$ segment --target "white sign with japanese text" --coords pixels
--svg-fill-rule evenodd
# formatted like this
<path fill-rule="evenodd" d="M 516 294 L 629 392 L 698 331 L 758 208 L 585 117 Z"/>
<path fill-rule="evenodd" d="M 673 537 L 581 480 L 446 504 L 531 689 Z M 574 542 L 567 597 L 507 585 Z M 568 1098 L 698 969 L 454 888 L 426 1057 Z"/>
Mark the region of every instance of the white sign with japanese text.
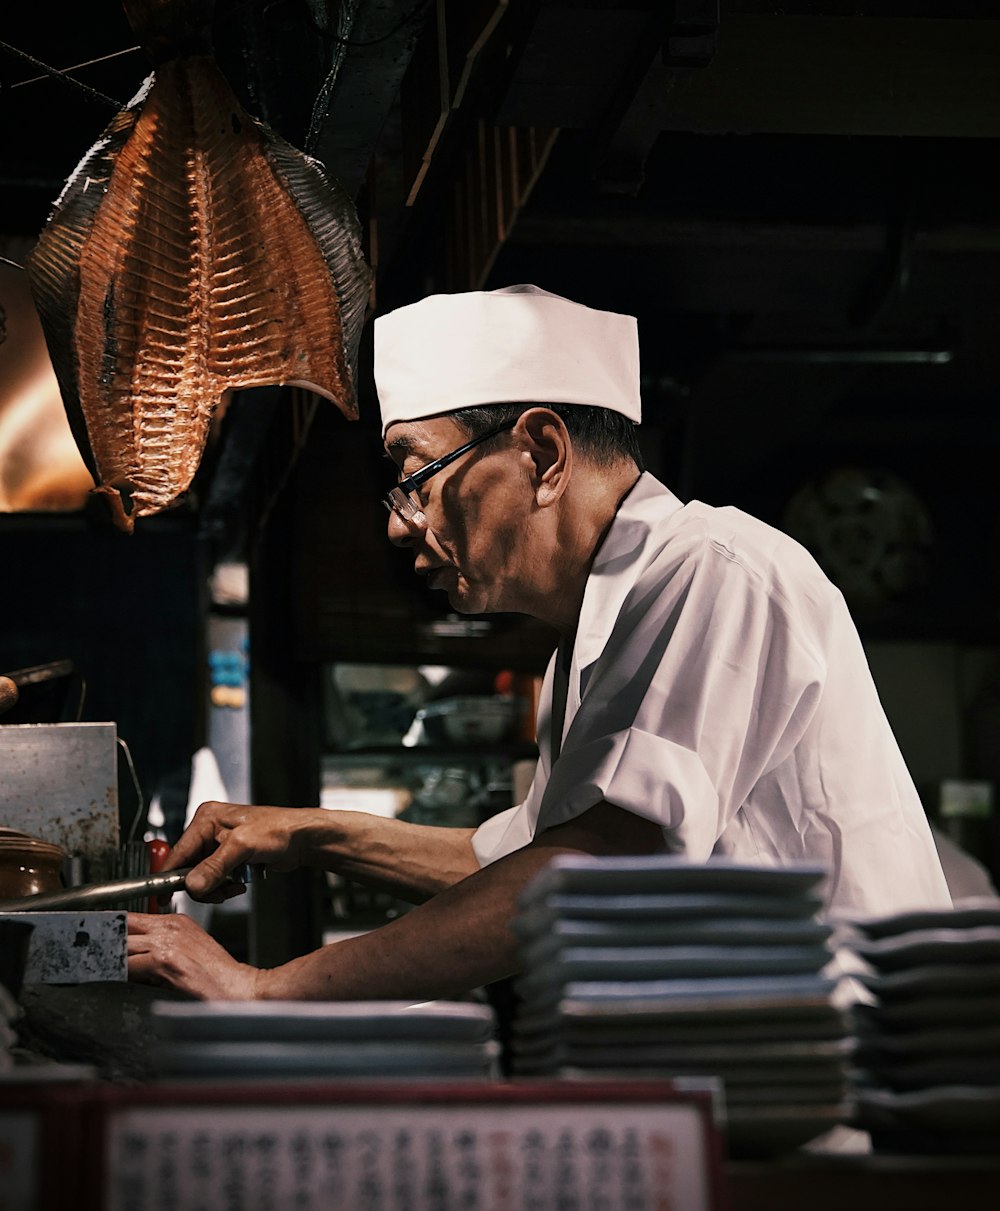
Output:
<path fill-rule="evenodd" d="M 439 1211 L 712 1211 L 711 1179 L 704 1118 L 693 1104 L 642 1103 L 301 1106 L 132 1107 L 115 1109 L 107 1121 L 105 1211 Z"/>

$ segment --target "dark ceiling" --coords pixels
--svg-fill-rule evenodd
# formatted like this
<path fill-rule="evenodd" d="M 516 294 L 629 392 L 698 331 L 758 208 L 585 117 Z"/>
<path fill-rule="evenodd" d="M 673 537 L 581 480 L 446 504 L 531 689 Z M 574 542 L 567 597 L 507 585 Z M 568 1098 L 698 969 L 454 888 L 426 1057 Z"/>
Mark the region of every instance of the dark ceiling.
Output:
<path fill-rule="evenodd" d="M 789 501 L 835 468 L 862 467 L 870 477 L 855 492 L 902 482 L 881 515 L 855 530 L 857 560 L 911 559 L 929 566 L 900 576 L 925 587 L 908 615 L 914 630 L 995 640 L 1000 571 L 996 482 L 1000 364 L 1000 194 L 993 183 L 1000 126 L 1000 15 L 995 4 L 957 0 L 722 1 L 534 0 L 218 0 L 213 26 L 216 54 L 245 104 L 290 141 L 317 156 L 354 194 L 370 235 L 379 309 L 394 306 L 434 289 L 478 288 L 525 281 L 640 318 L 649 462 L 683 495 L 737 504 L 792 529 Z M 111 103 L 46 76 L 8 47 L 64 68 L 135 46 L 119 0 L 92 0 L 55 17 L 50 6 L 9 5 L 0 23 L 0 232 L 31 241 L 64 181 L 115 110 Z M 76 70 L 77 80 L 118 103 L 128 101 L 149 69 L 142 51 Z"/>

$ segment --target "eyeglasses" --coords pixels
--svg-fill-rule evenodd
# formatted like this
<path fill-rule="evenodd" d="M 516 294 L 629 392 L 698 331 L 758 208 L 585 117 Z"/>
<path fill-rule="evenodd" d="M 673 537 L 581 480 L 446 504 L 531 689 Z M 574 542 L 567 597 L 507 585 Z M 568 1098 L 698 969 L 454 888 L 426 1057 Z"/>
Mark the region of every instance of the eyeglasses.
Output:
<path fill-rule="evenodd" d="M 402 481 L 387 493 L 383 500 L 385 507 L 396 514 L 405 522 L 411 522 L 419 515 L 423 514 L 422 502 L 416 494 L 416 490 L 434 475 L 477 446 L 502 432 L 512 428 L 519 418 L 515 417 L 499 426 L 480 434 L 456 449 L 427 464 Z"/>

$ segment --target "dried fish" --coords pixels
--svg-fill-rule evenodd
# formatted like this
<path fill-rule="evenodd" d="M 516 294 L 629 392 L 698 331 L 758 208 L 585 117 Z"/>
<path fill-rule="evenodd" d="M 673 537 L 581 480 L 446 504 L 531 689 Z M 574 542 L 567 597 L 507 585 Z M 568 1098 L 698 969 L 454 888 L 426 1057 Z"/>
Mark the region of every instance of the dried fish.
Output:
<path fill-rule="evenodd" d="M 28 262 L 29 278 L 72 431 L 100 492 L 107 496 L 116 524 L 130 532 L 136 519 L 170 508 L 188 491 L 201 460 L 213 417 L 231 390 L 274 384 L 301 385 L 333 401 L 350 418 L 357 416 L 353 379 L 371 281 L 353 202 L 316 161 L 293 147 L 242 108 L 209 52 L 191 53 L 189 4 L 132 1 L 125 8 L 154 60 L 154 70 L 132 102 L 118 114 L 69 179 Z"/>

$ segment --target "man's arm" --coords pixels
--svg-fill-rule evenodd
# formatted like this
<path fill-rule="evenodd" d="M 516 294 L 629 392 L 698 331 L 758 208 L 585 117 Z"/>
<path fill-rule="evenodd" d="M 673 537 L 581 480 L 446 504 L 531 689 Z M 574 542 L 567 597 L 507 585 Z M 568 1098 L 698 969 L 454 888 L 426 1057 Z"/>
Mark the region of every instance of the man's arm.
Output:
<path fill-rule="evenodd" d="M 299 958 L 274 970 L 259 972 L 254 995 L 267 999 L 314 997 L 322 999 L 407 998 L 448 997 L 511 975 L 518 969 L 518 940 L 510 927 L 518 911 L 518 898 L 525 885 L 558 854 L 650 853 L 665 848 L 660 827 L 604 802 L 563 825 L 549 829 L 525 847 L 480 870 L 413 911 L 372 933 Z"/>
<path fill-rule="evenodd" d="M 397 920 L 361 936 L 330 945 L 271 970 L 258 970 L 236 962 L 187 917 L 130 916 L 130 977 L 165 982 L 197 996 L 224 999 L 327 999 L 331 1000 L 447 998 L 515 973 L 518 969 L 518 942 L 510 926 L 517 913 L 519 893 L 535 874 L 558 854 L 619 854 L 659 852 L 665 848 L 660 826 L 603 802 L 573 820 L 545 831 L 527 846 L 474 873 Z"/>
<path fill-rule="evenodd" d="M 479 868 L 471 843 L 473 830 L 418 825 L 358 812 L 242 805 L 211 801 L 200 806 L 187 829 L 171 851 L 165 870 L 195 864 L 185 887 L 196 899 L 219 900 L 231 895 L 223 886 L 228 875 L 247 864 L 262 863 L 284 871 L 307 865 L 339 873 L 417 903 L 463 879 Z"/>

